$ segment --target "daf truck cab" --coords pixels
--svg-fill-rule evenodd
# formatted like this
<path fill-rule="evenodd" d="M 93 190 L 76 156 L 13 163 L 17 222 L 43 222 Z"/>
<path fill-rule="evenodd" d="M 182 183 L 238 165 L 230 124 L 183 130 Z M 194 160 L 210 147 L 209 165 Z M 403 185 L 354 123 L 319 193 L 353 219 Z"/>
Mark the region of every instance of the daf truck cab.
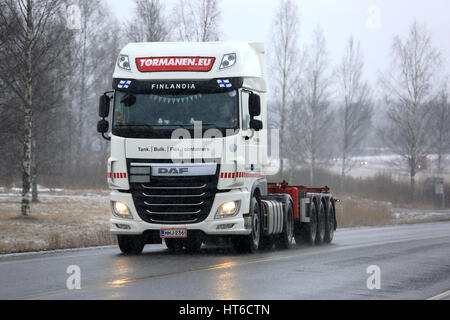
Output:
<path fill-rule="evenodd" d="M 260 43 L 232 42 L 215 42 L 211 43 L 130 43 L 120 52 L 113 76 L 112 90 L 100 96 L 98 132 L 111 143 L 111 155 L 107 161 L 107 181 L 110 189 L 111 207 L 110 230 L 117 238 L 122 253 L 137 254 L 141 252 L 146 244 L 159 244 L 164 242 L 170 250 L 198 250 L 204 241 L 210 239 L 225 239 L 231 242 L 238 251 L 252 252 L 263 247 L 289 247 L 295 237 L 297 242 L 302 239 L 312 243 L 330 241 L 335 228 L 334 201 L 327 188 L 311 190 L 305 187 L 298 187 L 293 191 L 284 183 L 268 185 L 268 143 L 264 45 Z"/>

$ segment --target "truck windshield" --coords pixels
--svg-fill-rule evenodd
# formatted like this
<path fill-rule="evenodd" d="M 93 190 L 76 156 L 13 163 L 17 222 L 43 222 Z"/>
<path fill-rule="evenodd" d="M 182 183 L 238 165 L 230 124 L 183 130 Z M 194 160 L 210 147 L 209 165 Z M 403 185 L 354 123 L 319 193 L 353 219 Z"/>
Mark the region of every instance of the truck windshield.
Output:
<path fill-rule="evenodd" d="M 193 137 L 194 123 L 201 121 L 203 131 L 214 128 L 220 130 L 224 136 L 239 129 L 238 95 L 236 90 L 231 90 L 227 92 L 213 93 L 157 94 L 150 93 L 142 94 L 136 94 L 128 92 L 116 91 L 114 100 L 113 134 L 124 137 L 149 138 L 170 138 L 173 131 L 180 128 L 189 130 Z"/>

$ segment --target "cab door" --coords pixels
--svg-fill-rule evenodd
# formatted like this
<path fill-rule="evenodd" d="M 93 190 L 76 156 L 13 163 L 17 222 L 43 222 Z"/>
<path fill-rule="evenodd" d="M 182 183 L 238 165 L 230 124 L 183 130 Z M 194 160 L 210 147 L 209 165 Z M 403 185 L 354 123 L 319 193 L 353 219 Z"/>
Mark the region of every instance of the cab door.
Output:
<path fill-rule="evenodd" d="M 250 96 L 257 93 L 254 93 L 252 91 L 243 89 L 241 92 L 241 134 L 243 150 L 240 150 L 241 154 L 241 159 L 244 158 L 244 163 L 241 163 L 237 166 L 243 169 L 244 176 L 254 176 L 261 173 L 261 165 L 260 152 L 261 142 L 260 131 L 257 131 L 250 128 L 250 122 L 252 118 L 250 114 L 249 107 Z M 252 119 L 260 120 L 261 116 L 260 114 Z"/>

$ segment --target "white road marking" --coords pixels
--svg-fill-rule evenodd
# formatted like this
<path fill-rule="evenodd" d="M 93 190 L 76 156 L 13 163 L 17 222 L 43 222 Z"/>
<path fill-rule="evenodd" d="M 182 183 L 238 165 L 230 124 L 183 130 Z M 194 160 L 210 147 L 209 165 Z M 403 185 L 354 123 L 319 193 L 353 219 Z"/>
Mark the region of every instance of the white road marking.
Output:
<path fill-rule="evenodd" d="M 426 300 L 441 300 L 449 296 L 450 296 L 450 290 L 447 291 L 435 296 L 428 299 Z"/>

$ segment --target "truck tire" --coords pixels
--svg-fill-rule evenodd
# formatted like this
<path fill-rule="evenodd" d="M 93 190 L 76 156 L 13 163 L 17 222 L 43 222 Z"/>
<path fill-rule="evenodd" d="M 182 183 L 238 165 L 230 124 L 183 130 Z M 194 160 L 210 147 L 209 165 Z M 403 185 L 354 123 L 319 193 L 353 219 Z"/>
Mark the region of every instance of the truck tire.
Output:
<path fill-rule="evenodd" d="M 334 237 L 335 223 L 335 213 L 333 204 L 331 199 L 328 205 L 328 207 L 326 211 L 326 224 L 325 237 L 324 239 L 325 243 L 331 243 Z"/>
<path fill-rule="evenodd" d="M 311 246 L 315 244 L 316 240 L 317 230 L 317 209 L 315 201 L 311 200 L 310 217 L 310 223 L 301 223 L 296 231 L 294 235 L 297 245 L 301 245 L 301 244 L 305 243 Z"/>
<path fill-rule="evenodd" d="M 165 243 L 170 252 L 178 252 L 182 250 L 185 243 L 184 244 L 184 240 L 180 239 L 165 238 Z"/>
<path fill-rule="evenodd" d="M 275 240 L 273 235 L 269 235 L 271 236 L 266 236 L 261 239 L 260 248 L 260 250 L 271 250 L 274 244 Z"/>
<path fill-rule="evenodd" d="M 275 236 L 275 247 L 278 249 L 288 249 L 291 247 L 294 235 L 294 212 L 293 207 L 291 202 L 289 202 L 286 212 L 286 213 L 283 218 L 283 230 L 281 234 Z"/>
<path fill-rule="evenodd" d="M 261 238 L 259 249 L 262 250 L 271 250 L 274 245 L 275 240 L 274 235 L 266 235 Z M 265 217 L 266 216 L 265 207 L 263 204 L 261 207 L 261 217 Z M 262 233 L 264 234 L 264 229 Z M 263 225 L 264 227 L 264 223 L 263 221 Z"/>
<path fill-rule="evenodd" d="M 145 245 L 145 244 L 144 240 L 142 236 L 134 236 L 122 235 L 118 235 L 117 240 L 118 238 L 118 244 L 120 249 L 123 254 L 131 254 L 136 255 L 141 254 Z"/>
<path fill-rule="evenodd" d="M 325 207 L 322 200 L 321 202 L 320 200 L 319 209 L 317 212 L 317 229 L 316 244 L 319 245 L 323 244 L 325 238 L 326 224 L 326 216 Z"/>
<path fill-rule="evenodd" d="M 240 253 L 252 253 L 256 251 L 260 248 L 262 241 L 262 225 L 261 204 L 254 195 L 251 200 L 250 208 L 251 226 L 251 231 L 250 235 L 246 236 L 238 237 L 233 241 L 233 245 L 236 251 Z"/>
<path fill-rule="evenodd" d="M 185 241 L 184 246 L 189 253 L 194 253 L 198 251 L 201 247 L 203 242 L 203 239 L 199 236 L 195 235 L 191 237 L 188 237 Z"/>

